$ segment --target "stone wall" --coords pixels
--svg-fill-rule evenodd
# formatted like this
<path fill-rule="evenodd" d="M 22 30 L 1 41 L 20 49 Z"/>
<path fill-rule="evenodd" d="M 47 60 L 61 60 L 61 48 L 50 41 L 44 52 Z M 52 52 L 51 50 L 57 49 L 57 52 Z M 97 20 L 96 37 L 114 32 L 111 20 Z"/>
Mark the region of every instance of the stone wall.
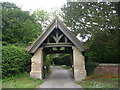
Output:
<path fill-rule="evenodd" d="M 120 68 L 118 64 L 100 64 L 95 68 L 94 73 L 103 74 L 118 74 L 119 73 L 120 75 Z"/>

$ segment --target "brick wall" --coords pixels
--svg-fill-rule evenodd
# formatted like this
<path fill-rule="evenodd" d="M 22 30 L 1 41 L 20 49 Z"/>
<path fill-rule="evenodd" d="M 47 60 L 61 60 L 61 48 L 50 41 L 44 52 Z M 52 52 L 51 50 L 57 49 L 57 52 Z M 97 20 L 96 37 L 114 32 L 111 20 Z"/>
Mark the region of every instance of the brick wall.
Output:
<path fill-rule="evenodd" d="M 118 74 L 119 73 L 120 75 L 120 66 L 117 64 L 100 64 L 95 68 L 94 73 L 103 74 Z"/>

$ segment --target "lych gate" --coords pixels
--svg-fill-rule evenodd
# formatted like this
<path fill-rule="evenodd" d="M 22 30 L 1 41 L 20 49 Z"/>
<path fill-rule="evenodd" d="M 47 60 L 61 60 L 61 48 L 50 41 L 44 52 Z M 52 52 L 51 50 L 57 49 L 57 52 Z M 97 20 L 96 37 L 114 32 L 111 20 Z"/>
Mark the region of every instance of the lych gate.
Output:
<path fill-rule="evenodd" d="M 83 80 L 86 76 L 85 64 L 84 57 L 82 54 L 85 50 L 81 43 L 67 28 L 64 24 L 62 24 L 60 20 L 56 19 L 53 20 L 53 21 L 48 27 L 37 39 L 32 45 L 27 48 L 27 51 L 33 54 L 33 57 L 31 59 L 32 64 L 31 65 L 31 69 L 30 76 L 34 78 L 43 79 L 43 67 L 46 55 L 48 54 L 61 53 L 69 53 L 73 55 L 73 68 L 74 78 L 76 81 L 81 80 Z M 55 48 L 54 47 L 58 49 L 56 50 L 52 49 Z M 60 47 L 64 47 L 64 49 L 62 48 L 62 51 Z"/>

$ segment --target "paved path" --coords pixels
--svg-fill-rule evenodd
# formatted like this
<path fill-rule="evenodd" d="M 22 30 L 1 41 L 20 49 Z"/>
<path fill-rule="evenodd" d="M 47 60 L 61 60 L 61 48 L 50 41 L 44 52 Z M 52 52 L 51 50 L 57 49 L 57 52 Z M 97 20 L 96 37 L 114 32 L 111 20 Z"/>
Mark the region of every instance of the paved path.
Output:
<path fill-rule="evenodd" d="M 71 72 L 67 70 L 57 66 L 52 66 L 51 69 L 52 67 L 52 72 L 50 76 L 49 74 L 49 77 L 45 79 L 44 83 L 38 88 L 80 88 L 82 87 L 74 83 L 75 82 L 73 78 L 72 79 L 72 75 Z"/>

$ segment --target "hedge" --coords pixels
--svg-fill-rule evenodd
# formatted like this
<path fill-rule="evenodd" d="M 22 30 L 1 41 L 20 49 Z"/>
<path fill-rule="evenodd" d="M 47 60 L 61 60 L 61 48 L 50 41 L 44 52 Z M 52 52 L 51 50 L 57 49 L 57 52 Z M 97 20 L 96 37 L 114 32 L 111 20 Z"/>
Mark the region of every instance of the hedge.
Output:
<path fill-rule="evenodd" d="M 21 72 L 27 71 L 30 66 L 30 61 L 31 55 L 27 53 L 26 53 L 24 48 L 17 47 L 13 45 L 8 45 L 10 46 L 3 46 L 2 49 L 2 77 L 4 78 L 10 76 L 14 76 L 16 74 L 23 73 Z"/>
<path fill-rule="evenodd" d="M 64 65 L 71 66 L 72 64 L 72 59 L 70 55 L 67 55 L 67 56 L 56 58 L 53 59 L 54 63 L 54 64 L 59 65 Z"/>
<path fill-rule="evenodd" d="M 92 74 L 93 74 L 94 70 L 99 64 L 98 62 L 93 62 L 89 61 L 85 63 L 85 66 L 87 73 L 88 76 Z"/>

